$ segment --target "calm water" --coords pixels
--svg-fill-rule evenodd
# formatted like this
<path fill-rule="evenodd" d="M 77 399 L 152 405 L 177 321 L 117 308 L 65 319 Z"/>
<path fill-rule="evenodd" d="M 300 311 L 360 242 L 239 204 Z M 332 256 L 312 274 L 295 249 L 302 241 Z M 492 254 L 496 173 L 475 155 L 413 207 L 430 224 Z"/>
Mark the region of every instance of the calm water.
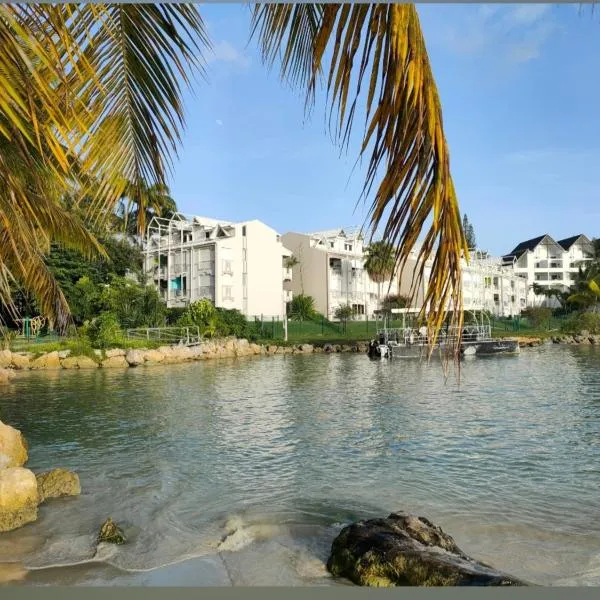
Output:
<path fill-rule="evenodd" d="M 463 363 L 460 387 L 452 376 L 445 384 L 439 365 L 411 361 L 371 362 L 363 355 L 320 355 L 256 358 L 110 371 L 23 374 L 1 391 L 0 418 L 24 431 L 30 445 L 30 466 L 34 471 L 60 466 L 79 472 L 83 490 L 81 497 L 51 501 L 41 507 L 38 522 L 0 536 L 0 563 L 17 561 L 27 569 L 24 584 L 265 585 L 342 585 L 327 576 L 324 566 L 332 540 L 345 522 L 407 509 L 439 523 L 467 553 L 532 582 L 555 585 L 599 585 L 600 577 L 600 350 L 593 348 L 557 348 L 525 349 L 520 356 L 471 359 Z M 95 533 L 108 515 L 123 525 L 129 537 L 128 545 L 105 548 L 93 559 Z"/>

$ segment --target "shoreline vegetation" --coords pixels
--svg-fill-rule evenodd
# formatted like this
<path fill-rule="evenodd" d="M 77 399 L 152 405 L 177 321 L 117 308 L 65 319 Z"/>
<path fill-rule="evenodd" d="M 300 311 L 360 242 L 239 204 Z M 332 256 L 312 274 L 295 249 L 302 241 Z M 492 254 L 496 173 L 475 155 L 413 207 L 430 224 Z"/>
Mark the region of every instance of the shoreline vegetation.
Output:
<path fill-rule="evenodd" d="M 322 342 L 294 344 L 277 343 L 261 344 L 242 339 L 230 338 L 203 341 L 194 346 L 168 345 L 127 348 L 96 349 L 79 354 L 76 349 L 52 350 L 48 352 L 36 352 L 0 350 L 0 383 L 8 383 L 17 371 L 91 369 L 102 368 L 128 368 L 146 365 L 171 364 L 193 361 L 252 356 L 329 353 L 367 353 L 368 342 L 360 341 L 347 341 L 343 344 Z M 551 337 L 508 336 L 503 339 L 517 340 L 521 348 L 539 346 L 543 344 L 586 345 L 600 346 L 600 336 L 584 331 L 577 335 L 555 335 Z"/>

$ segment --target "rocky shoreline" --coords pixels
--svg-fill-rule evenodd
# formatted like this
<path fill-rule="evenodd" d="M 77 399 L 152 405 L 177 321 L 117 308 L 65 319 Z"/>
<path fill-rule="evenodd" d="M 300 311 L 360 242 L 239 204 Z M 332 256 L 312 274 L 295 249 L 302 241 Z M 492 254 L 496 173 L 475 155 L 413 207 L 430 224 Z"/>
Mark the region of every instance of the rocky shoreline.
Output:
<path fill-rule="evenodd" d="M 192 347 L 180 346 L 164 346 L 154 349 L 124 349 L 94 350 L 91 356 L 75 356 L 68 350 L 45 353 L 0 351 L 0 383 L 6 383 L 15 375 L 15 371 L 75 369 L 119 368 L 139 367 L 144 365 L 171 364 L 191 361 L 264 355 L 327 353 L 367 353 L 368 342 L 349 342 L 342 344 L 325 343 L 321 344 L 297 344 L 293 345 L 257 344 L 244 339 L 228 338 L 206 341 Z M 538 337 L 508 336 L 502 339 L 517 340 L 522 348 L 539 346 L 543 344 L 588 345 L 600 346 L 600 335 L 593 335 L 585 332 L 575 335 L 559 335 L 543 339 Z"/>
<path fill-rule="evenodd" d="M 38 515 L 38 507 L 48 499 L 79 495 L 81 491 L 79 479 L 76 474 L 61 468 L 36 474 L 24 467 L 28 459 L 28 443 L 20 431 L 0 421 L 0 532 L 11 531 L 36 520 Z"/>

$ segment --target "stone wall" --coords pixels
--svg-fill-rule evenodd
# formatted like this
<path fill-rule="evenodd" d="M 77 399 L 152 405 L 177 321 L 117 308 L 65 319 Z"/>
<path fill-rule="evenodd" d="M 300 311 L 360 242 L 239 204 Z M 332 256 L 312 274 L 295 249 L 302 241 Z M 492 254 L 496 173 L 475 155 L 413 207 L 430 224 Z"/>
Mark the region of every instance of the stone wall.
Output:
<path fill-rule="evenodd" d="M 262 355 L 350 352 L 367 352 L 367 343 L 349 343 L 341 345 L 326 344 L 318 345 L 305 344 L 291 345 L 263 345 L 252 343 L 245 339 L 228 338 L 224 339 L 206 341 L 192 347 L 180 346 L 163 346 L 156 349 L 112 349 L 104 351 L 96 350 L 93 358 L 88 356 L 72 356 L 69 350 L 43 354 L 39 356 L 30 352 L 22 352 L 0 351 L 0 381 L 7 381 L 13 374 L 15 370 L 37 370 L 119 368 L 136 367 L 144 365 L 180 363 L 189 361 Z"/>

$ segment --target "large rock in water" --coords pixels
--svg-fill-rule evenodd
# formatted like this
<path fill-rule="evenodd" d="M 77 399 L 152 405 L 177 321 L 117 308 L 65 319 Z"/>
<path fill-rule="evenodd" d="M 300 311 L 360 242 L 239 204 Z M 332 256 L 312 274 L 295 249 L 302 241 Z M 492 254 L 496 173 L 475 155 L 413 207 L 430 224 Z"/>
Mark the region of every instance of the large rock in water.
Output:
<path fill-rule="evenodd" d="M 0 469 L 0 532 L 10 531 L 36 520 L 39 498 L 36 478 L 32 471 L 21 467 Z"/>
<path fill-rule="evenodd" d="M 41 473 L 36 475 L 40 503 L 49 498 L 56 498 L 79 495 L 81 492 L 80 482 L 77 474 L 61 468 L 57 468 L 45 473 Z"/>
<path fill-rule="evenodd" d="M 527 584 L 467 556 L 460 550 L 452 538 L 426 519 L 401 513 L 394 513 L 387 518 L 362 521 L 345 527 L 334 541 L 327 567 L 332 575 L 344 577 L 359 585 L 378 587 L 407 586 L 518 586 Z"/>
<path fill-rule="evenodd" d="M 0 421 L 0 469 L 12 467 L 19 467 L 25 464 L 28 459 L 28 445 L 26 440 L 20 431 L 10 426 L 5 424 Z"/>

